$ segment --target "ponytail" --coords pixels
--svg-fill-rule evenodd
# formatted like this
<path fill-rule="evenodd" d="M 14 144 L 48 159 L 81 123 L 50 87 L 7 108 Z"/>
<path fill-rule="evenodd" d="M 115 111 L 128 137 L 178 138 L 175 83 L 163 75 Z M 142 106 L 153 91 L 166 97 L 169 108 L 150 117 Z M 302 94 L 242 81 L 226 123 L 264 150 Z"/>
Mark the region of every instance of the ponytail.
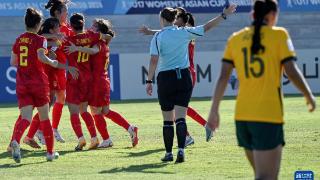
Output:
<path fill-rule="evenodd" d="M 274 0 L 267 0 L 261 1 L 263 0 L 256 0 L 254 4 L 254 20 L 253 24 L 254 28 L 254 33 L 252 39 L 251 54 L 253 55 L 258 54 L 265 51 L 265 47 L 261 44 L 261 35 L 260 31 L 262 26 L 265 25 L 264 19 L 267 14 L 272 11 L 277 11 L 278 7 L 277 2 Z"/>

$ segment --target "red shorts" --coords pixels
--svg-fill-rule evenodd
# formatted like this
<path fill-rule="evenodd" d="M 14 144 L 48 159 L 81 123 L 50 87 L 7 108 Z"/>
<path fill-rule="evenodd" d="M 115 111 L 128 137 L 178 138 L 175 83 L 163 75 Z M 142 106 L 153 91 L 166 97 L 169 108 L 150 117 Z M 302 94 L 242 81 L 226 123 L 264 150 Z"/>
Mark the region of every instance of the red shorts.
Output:
<path fill-rule="evenodd" d="M 48 103 L 49 103 L 50 100 L 49 95 L 50 97 L 49 86 L 47 85 L 17 85 L 16 90 L 17 97 L 18 101 L 18 103 L 19 109 L 28 105 L 32 105 L 35 107 L 40 107 Z"/>
<path fill-rule="evenodd" d="M 94 80 L 90 89 L 90 94 L 89 105 L 91 106 L 98 107 L 109 106 L 110 104 L 110 81 L 105 79 L 100 79 L 102 80 Z"/>
<path fill-rule="evenodd" d="M 66 90 L 66 74 L 65 70 L 60 69 L 56 69 L 52 67 L 46 67 L 46 73 L 48 77 L 50 90 Z"/>
<path fill-rule="evenodd" d="M 82 81 L 84 82 L 72 83 L 67 82 L 66 89 L 66 102 L 78 105 L 83 102 L 88 102 L 89 98 L 89 85 L 91 85 L 91 81 Z"/>

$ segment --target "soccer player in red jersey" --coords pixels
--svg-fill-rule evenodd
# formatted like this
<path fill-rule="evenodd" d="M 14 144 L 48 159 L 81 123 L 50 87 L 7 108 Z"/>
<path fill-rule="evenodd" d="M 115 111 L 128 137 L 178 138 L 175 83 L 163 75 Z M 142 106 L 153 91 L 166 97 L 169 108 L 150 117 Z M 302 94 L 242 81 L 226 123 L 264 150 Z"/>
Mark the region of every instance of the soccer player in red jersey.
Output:
<path fill-rule="evenodd" d="M 106 127 L 107 126 L 105 121 L 103 115 L 122 127 L 129 132 L 131 139 L 133 148 L 138 144 L 138 128 L 134 126 L 129 124 L 127 120 L 118 113 L 114 111 L 109 109 L 110 99 L 110 81 L 107 72 L 109 61 L 109 42 L 104 41 L 100 40 L 96 45 L 91 48 L 72 45 L 67 48 L 68 53 L 78 51 L 85 52 L 89 54 L 93 55 L 90 61 L 92 71 L 92 75 L 93 79 L 90 94 L 89 104 L 96 124 L 96 126 L 104 141 L 97 147 L 104 148 L 112 146 L 112 142 L 108 134 Z M 113 37 L 114 33 L 111 29 L 111 25 L 110 21 L 102 19 L 95 19 L 89 32 L 94 33 L 99 32 L 103 34 L 109 34 Z"/>
<path fill-rule="evenodd" d="M 55 89 L 59 88 L 63 86 L 65 90 L 65 79 L 62 83 L 60 79 L 60 86 L 57 79 L 59 78 L 59 72 L 63 71 L 65 74 L 65 70 L 57 69 L 52 67 L 48 65 L 45 65 L 45 72 L 48 77 L 50 90 L 50 99 L 52 103 L 53 99 L 52 96 L 54 96 Z M 44 21 L 38 34 L 42 35 L 43 34 L 58 34 L 60 30 L 60 24 L 58 19 L 56 18 L 49 18 Z M 24 139 L 23 142 L 29 145 L 34 148 L 40 148 L 40 147 L 33 138 L 36 132 L 39 128 L 40 127 L 39 122 L 39 118 L 35 118 L 39 115 L 35 115 L 35 116 L 32 121 L 27 135 Z M 61 58 L 61 54 L 63 54 L 63 49 L 62 44 L 59 44 L 59 46 L 48 46 L 48 56 L 52 59 L 56 59 Z M 54 133 L 56 129 L 53 128 L 54 134 L 57 140 L 61 142 L 64 142 L 63 138 Z M 64 62 L 59 62 L 64 64 L 66 63 Z M 40 130 L 41 134 L 43 133 Z"/>
<path fill-rule="evenodd" d="M 16 89 L 20 113 L 19 117 L 15 124 L 11 142 L 10 144 L 12 148 L 12 156 L 15 161 L 19 163 L 21 159 L 20 148 L 20 141 L 24 132 L 29 125 L 31 120 L 33 108 L 36 107 L 39 113 L 40 125 L 42 131 L 47 145 L 47 160 L 51 161 L 60 155 L 54 151 L 53 130 L 48 116 L 49 108 L 49 93 L 48 78 L 44 71 L 43 63 L 48 64 L 56 68 L 67 68 L 66 66 L 55 60 L 48 58 L 45 54 L 47 50 L 47 42 L 45 38 L 36 34 L 39 31 L 42 18 L 40 13 L 36 10 L 32 8 L 28 8 L 25 17 L 26 32 L 20 35 L 16 40 L 13 46 L 10 64 L 17 67 L 17 76 L 16 81 L 17 85 Z M 70 68 L 69 71 L 73 76 L 77 77 L 76 68 Z"/>
<path fill-rule="evenodd" d="M 103 132 L 106 127 L 106 123 L 103 117 L 103 115 L 122 127 L 129 132 L 131 139 L 133 148 L 138 144 L 138 128 L 134 126 L 129 124 L 127 120 L 118 113 L 114 111 L 109 109 L 110 101 L 110 82 L 107 71 L 109 63 L 109 55 L 110 53 L 109 48 L 109 44 L 104 41 L 99 41 L 97 45 L 99 53 L 94 56 L 91 62 L 92 71 L 93 77 L 93 88 L 92 93 L 90 97 L 89 104 L 96 123 L 96 126 L 102 136 L 104 140 L 98 147 L 107 147 L 112 144 L 111 140 L 107 140 L 107 136 L 103 137 Z M 114 35 L 114 33 L 111 29 L 112 26 L 110 21 L 102 19 L 96 19 L 93 24 L 91 29 L 95 32 L 99 32 L 105 34 L 109 34 Z"/>
<path fill-rule="evenodd" d="M 40 127 L 40 123 L 39 116 L 40 115 L 36 114 L 33 119 L 32 121 L 27 135 L 23 140 L 24 143 L 34 148 L 41 148 L 33 138 L 36 132 Z M 41 27 L 39 32 L 37 33 L 40 35 L 44 33 L 50 33 L 50 31 L 53 33 L 57 33 L 59 30 L 59 20 L 55 18 L 50 18 L 45 20 Z M 54 72 L 58 70 L 57 69 L 45 64 L 44 67 L 45 72 L 48 77 L 49 82 L 50 94 L 50 100 L 52 100 L 51 95 L 53 94 L 51 94 L 53 87 L 53 79 L 55 79 L 55 77 Z M 48 57 L 52 59 L 57 59 L 57 55 L 53 54 L 52 47 L 48 46 Z M 57 49 L 56 46 L 55 49 Z"/>
<path fill-rule="evenodd" d="M 63 106 L 65 102 L 66 86 L 66 72 L 63 70 L 58 69 L 58 70 L 51 71 L 48 75 L 53 78 L 48 79 L 50 80 L 51 90 L 52 90 L 56 100 L 55 100 L 52 111 L 52 125 L 55 138 L 58 142 L 65 142 L 64 138 L 61 135 L 58 130 L 58 126 L 61 118 Z M 74 33 L 67 21 L 68 9 L 67 2 L 62 0 L 49 0 L 45 8 L 49 9 L 51 17 L 54 17 L 58 19 L 60 23 L 60 34 L 65 37 L 69 37 L 75 34 Z M 57 49 L 55 53 L 59 62 L 65 64 L 67 60 L 65 53 L 61 49 Z M 58 48 L 61 44 L 61 40 L 56 40 L 57 44 L 56 45 Z M 53 34 L 57 35 L 58 33 Z M 51 38 L 46 37 L 49 39 Z"/>
<path fill-rule="evenodd" d="M 68 8 L 67 3 L 70 1 L 60 0 L 49 0 L 45 7 L 47 9 L 50 11 L 50 16 L 59 20 L 60 24 L 59 33 L 53 33 L 45 32 L 41 34 L 48 39 L 48 46 L 55 47 L 49 49 L 49 54 L 54 54 L 59 62 L 65 64 L 67 60 L 66 56 L 64 52 L 61 48 L 54 48 L 57 47 L 61 47 L 61 42 L 65 40 L 65 38 L 74 35 L 74 33 L 67 21 L 68 12 Z M 52 125 L 55 139 L 59 142 L 65 143 L 65 140 L 61 135 L 58 130 L 58 126 L 62 115 L 62 110 L 65 102 L 66 78 L 66 74 L 65 70 L 61 69 L 55 69 L 48 67 L 46 72 L 49 78 L 51 103 L 53 103 L 52 116 Z M 45 145 L 42 132 L 36 130 L 36 121 L 32 121 L 31 128 L 29 130 L 27 137 L 32 137 L 36 134 L 42 144 Z M 31 143 L 33 139 L 29 138 L 25 138 L 23 141 L 32 146 L 35 143 Z M 55 96 L 55 101 L 53 100 Z"/>
<path fill-rule="evenodd" d="M 99 41 L 98 46 L 100 50 L 98 54 L 94 56 L 92 63 L 93 77 L 94 82 L 93 85 L 94 86 L 89 104 L 91 108 L 92 113 L 95 114 L 95 120 L 97 128 L 103 130 L 104 126 L 104 120 L 102 114 L 107 118 L 112 120 L 113 122 L 122 127 L 128 132 L 131 138 L 132 146 L 135 147 L 138 143 L 139 139 L 138 138 L 138 129 L 136 126 L 132 125 L 122 116 L 118 112 L 114 111 L 109 108 L 110 102 L 110 81 L 107 72 L 108 67 L 109 63 L 109 44 L 103 41 Z M 91 29 L 96 32 L 104 33 L 114 35 L 114 33 L 111 29 L 112 26 L 110 21 L 102 19 L 98 19 L 94 21 Z M 100 147 L 104 147 L 108 145 L 108 141 L 103 141 L 100 145 Z M 101 97 L 105 97 L 103 101 L 100 101 Z"/>
<path fill-rule="evenodd" d="M 179 10 L 178 11 L 178 14 L 174 23 L 176 26 L 183 27 L 188 26 L 193 27 L 195 26 L 195 22 L 194 18 L 192 14 L 187 12 L 184 8 L 179 7 L 175 9 Z M 207 121 L 195 110 L 191 107 L 189 106 L 187 110 L 187 115 L 204 127 L 205 127 L 206 133 L 206 141 L 208 141 L 212 138 L 213 132 L 207 125 Z M 190 67 L 189 68 L 192 79 L 193 87 L 195 86 L 196 80 L 196 73 L 194 65 L 194 54 L 195 42 L 193 39 L 189 44 L 188 48 L 189 58 Z M 145 26 L 144 26 L 139 29 L 140 34 L 141 33 L 142 33 L 146 35 L 154 35 L 159 30 L 152 30 Z M 186 147 L 192 144 L 194 144 L 194 140 L 191 136 L 187 130 L 187 134 L 185 144 Z"/>
<path fill-rule="evenodd" d="M 78 138 L 78 144 L 75 149 L 77 151 L 82 150 L 86 143 L 85 139 L 82 132 L 81 125 L 79 117 L 79 113 L 80 113 L 90 133 L 91 137 L 91 143 L 89 149 L 94 149 L 98 147 L 99 143 L 98 139 L 96 136 L 96 131 L 93 118 L 87 111 L 89 96 L 89 88 L 91 88 L 92 80 L 91 70 L 90 63 L 90 54 L 85 52 L 79 51 L 74 52 L 70 52 L 68 56 L 68 62 L 70 66 L 76 67 L 80 70 L 79 79 L 75 80 L 74 81 L 68 73 L 67 80 L 66 99 L 70 113 L 71 117 L 71 123 L 74 131 Z M 71 16 L 70 21 L 72 27 L 75 33 L 75 35 L 66 39 L 69 41 L 66 43 L 66 47 L 71 46 L 91 47 L 99 42 L 99 40 L 104 39 L 110 41 L 112 37 L 109 35 L 97 33 L 88 32 L 84 30 L 84 25 L 85 21 L 83 15 L 76 13 Z"/>

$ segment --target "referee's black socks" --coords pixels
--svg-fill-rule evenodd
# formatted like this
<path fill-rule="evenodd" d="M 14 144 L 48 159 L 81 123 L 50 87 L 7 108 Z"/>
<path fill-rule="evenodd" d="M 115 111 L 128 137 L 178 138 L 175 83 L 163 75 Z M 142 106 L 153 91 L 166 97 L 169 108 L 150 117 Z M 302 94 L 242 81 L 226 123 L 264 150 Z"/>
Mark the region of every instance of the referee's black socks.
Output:
<path fill-rule="evenodd" d="M 187 132 L 187 127 L 186 123 L 185 118 L 180 118 L 175 121 L 176 125 L 176 132 L 178 143 L 178 147 L 182 149 L 184 149 L 185 145 L 186 136 Z"/>
<path fill-rule="evenodd" d="M 163 130 L 163 138 L 167 154 L 168 153 L 172 153 L 172 150 L 174 138 L 174 132 L 173 121 L 164 121 Z"/>

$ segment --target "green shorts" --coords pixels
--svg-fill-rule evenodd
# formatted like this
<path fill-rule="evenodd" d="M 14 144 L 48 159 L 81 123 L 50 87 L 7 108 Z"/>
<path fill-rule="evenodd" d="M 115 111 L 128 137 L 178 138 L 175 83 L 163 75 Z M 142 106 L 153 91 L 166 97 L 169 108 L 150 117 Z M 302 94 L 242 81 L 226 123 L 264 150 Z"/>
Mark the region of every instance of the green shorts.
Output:
<path fill-rule="evenodd" d="M 270 150 L 275 148 L 280 144 L 284 146 L 285 144 L 284 137 L 283 124 L 278 124 L 268 123 L 258 122 L 240 121 L 236 121 L 236 133 L 239 147 L 243 147 L 248 150 Z"/>

